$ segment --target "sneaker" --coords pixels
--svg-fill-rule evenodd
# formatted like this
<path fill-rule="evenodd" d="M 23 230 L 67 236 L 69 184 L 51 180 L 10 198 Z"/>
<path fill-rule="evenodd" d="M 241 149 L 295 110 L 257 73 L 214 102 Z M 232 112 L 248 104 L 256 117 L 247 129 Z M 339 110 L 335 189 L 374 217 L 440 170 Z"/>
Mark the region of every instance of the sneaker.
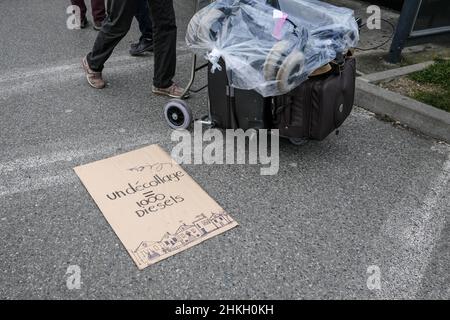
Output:
<path fill-rule="evenodd" d="M 85 17 L 81 19 L 80 23 L 80 27 L 81 29 L 85 29 L 88 25 L 89 23 L 87 18 Z"/>
<path fill-rule="evenodd" d="M 97 89 L 101 89 L 105 87 L 107 85 L 106 84 L 102 77 L 102 72 L 96 72 L 91 69 L 88 64 L 87 59 L 85 56 L 82 61 L 82 65 L 86 75 L 86 78 L 90 86 Z"/>
<path fill-rule="evenodd" d="M 132 44 L 130 49 L 129 51 L 130 55 L 134 56 L 138 56 L 141 55 L 146 52 L 153 52 L 153 41 L 152 39 L 148 39 L 142 38 L 138 43 Z"/>
<path fill-rule="evenodd" d="M 152 86 L 152 91 L 154 94 L 166 96 L 173 98 L 179 98 L 177 99 L 187 98 L 189 97 L 189 93 L 183 94 L 185 90 L 174 83 L 169 87 L 167 88 L 157 88 L 154 86 Z"/>
<path fill-rule="evenodd" d="M 97 31 L 100 31 L 102 27 L 103 23 L 101 22 L 95 21 L 93 25 L 93 29 Z"/>

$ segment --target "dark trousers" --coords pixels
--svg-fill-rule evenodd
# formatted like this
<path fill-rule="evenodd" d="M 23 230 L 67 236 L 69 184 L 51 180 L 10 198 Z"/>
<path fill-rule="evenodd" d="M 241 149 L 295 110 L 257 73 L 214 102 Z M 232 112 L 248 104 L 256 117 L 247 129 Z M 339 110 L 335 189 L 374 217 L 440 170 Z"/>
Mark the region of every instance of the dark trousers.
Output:
<path fill-rule="evenodd" d="M 164 88 L 169 87 L 175 74 L 176 64 L 176 52 L 177 30 L 173 4 L 173 0 L 149 0 L 151 17 L 153 24 L 154 58 L 154 69 L 153 86 L 160 88 Z M 95 71 L 101 71 L 105 63 L 111 55 L 115 47 L 128 32 L 138 8 L 138 0 L 109 0 L 107 7 L 107 17 L 103 26 L 98 34 L 92 50 L 87 56 L 87 60 L 91 69 Z"/>
<path fill-rule="evenodd" d="M 139 25 L 139 29 L 141 33 L 141 37 L 140 40 L 145 39 L 153 39 L 153 35 L 152 20 L 151 20 L 149 4 L 148 0 L 138 0 L 138 9 L 136 14 L 135 15 Z"/>
<path fill-rule="evenodd" d="M 91 0 L 92 13 L 94 21 L 97 22 L 102 22 L 105 18 L 105 1 L 103 0 Z M 75 5 L 79 7 L 81 12 L 81 19 L 84 19 L 86 16 L 87 8 L 84 0 L 71 0 L 72 5 Z"/>

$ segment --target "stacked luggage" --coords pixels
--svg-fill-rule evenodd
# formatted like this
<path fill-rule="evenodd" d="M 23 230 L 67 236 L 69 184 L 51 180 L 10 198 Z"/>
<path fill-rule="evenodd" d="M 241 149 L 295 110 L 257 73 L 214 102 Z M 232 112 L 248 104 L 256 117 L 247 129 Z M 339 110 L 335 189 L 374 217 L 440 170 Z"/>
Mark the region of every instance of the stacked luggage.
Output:
<path fill-rule="evenodd" d="M 294 143 L 301 143 L 306 139 L 322 140 L 335 130 L 341 126 L 352 110 L 354 99 L 356 63 L 351 51 L 356 45 L 359 39 L 358 25 L 351 10 L 337 7 L 315 0 L 285 0 L 271 1 L 270 5 L 262 0 L 218 0 L 198 12 L 191 20 L 186 37 L 187 44 L 196 54 L 205 56 L 208 60 L 208 90 L 211 121 L 216 127 L 238 129 L 279 129 L 280 135 L 288 138 Z"/>

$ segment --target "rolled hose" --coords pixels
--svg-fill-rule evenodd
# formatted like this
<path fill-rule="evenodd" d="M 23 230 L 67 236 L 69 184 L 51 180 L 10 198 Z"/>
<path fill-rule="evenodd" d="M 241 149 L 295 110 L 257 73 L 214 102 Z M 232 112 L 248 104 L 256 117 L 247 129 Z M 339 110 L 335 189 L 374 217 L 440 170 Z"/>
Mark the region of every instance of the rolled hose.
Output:
<path fill-rule="evenodd" d="M 278 88 L 281 92 L 288 92 L 294 89 L 296 83 L 289 81 L 293 76 L 293 75 L 302 73 L 304 67 L 305 61 L 305 57 L 303 53 L 296 49 L 291 52 L 283 62 L 280 68 L 277 73 L 276 80 L 277 80 Z"/>
<path fill-rule="evenodd" d="M 276 43 L 272 48 L 267 56 L 263 67 L 264 75 L 266 81 L 276 81 L 278 88 L 281 92 L 287 92 L 293 89 L 294 84 L 290 81 L 291 77 L 295 74 L 301 73 L 304 67 L 305 61 L 305 57 L 303 53 L 297 49 L 295 49 L 291 52 L 289 52 L 291 46 L 288 40 L 283 40 Z"/>
<path fill-rule="evenodd" d="M 276 79 L 279 68 L 285 58 L 287 57 L 289 48 L 289 43 L 287 40 L 283 40 L 276 43 L 271 49 L 266 57 L 263 68 L 264 76 L 266 81 L 271 81 Z"/>

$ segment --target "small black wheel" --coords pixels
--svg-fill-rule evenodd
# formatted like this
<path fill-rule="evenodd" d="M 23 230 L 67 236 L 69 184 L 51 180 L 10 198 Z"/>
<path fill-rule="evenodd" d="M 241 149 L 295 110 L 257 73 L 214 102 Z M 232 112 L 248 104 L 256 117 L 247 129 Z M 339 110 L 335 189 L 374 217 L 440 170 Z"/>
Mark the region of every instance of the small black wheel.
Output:
<path fill-rule="evenodd" d="M 301 146 L 306 144 L 308 141 L 308 139 L 304 138 L 289 138 L 289 141 L 293 144 L 297 146 Z"/>
<path fill-rule="evenodd" d="M 190 108 L 187 103 L 182 100 L 178 99 L 172 99 L 164 106 L 164 114 L 165 118 L 169 125 L 173 129 L 188 129 L 192 121 L 192 112 Z"/>

